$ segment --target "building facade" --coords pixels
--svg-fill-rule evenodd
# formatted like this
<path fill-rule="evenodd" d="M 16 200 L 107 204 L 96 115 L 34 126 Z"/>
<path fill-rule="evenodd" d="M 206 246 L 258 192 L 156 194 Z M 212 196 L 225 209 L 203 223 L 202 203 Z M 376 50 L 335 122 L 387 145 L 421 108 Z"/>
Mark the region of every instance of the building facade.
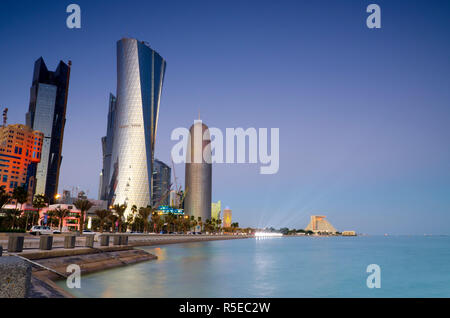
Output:
<path fill-rule="evenodd" d="M 36 165 L 41 161 L 41 152 L 44 136 L 42 132 L 32 130 L 27 126 L 20 124 L 14 124 L 0 127 L 0 187 L 3 187 L 8 194 L 12 194 L 14 188 L 18 187 L 25 186 L 29 193 L 29 200 L 31 203 L 31 199 L 35 186 L 35 181 Z"/>
<path fill-rule="evenodd" d="M 310 222 L 306 228 L 305 227 L 305 231 L 311 231 L 315 233 L 335 233 L 338 231 L 327 221 L 325 216 L 319 215 L 312 215 L 311 218 Z"/>
<path fill-rule="evenodd" d="M 210 135 L 208 127 L 200 120 L 196 120 L 190 129 L 190 133 L 188 141 L 185 175 L 185 183 L 186 195 L 184 209 L 186 215 L 194 216 L 196 220 L 199 216 L 204 221 L 211 218 L 212 183 L 211 145 Z"/>
<path fill-rule="evenodd" d="M 163 162 L 159 160 L 155 159 L 153 167 L 153 181 L 152 202 L 152 206 L 161 205 L 169 205 L 169 201 L 171 182 L 171 168 Z"/>
<path fill-rule="evenodd" d="M 61 154 L 63 141 L 70 74 L 71 64 L 70 60 L 67 65 L 61 60 L 55 72 L 49 71 L 42 57 L 35 62 L 30 97 L 29 111 L 26 115 L 26 125 L 35 130 L 41 131 L 44 135 L 42 150 L 41 161 L 37 164 L 36 173 L 36 187 L 35 192 L 38 194 L 45 194 L 52 203 L 58 189 L 59 174 L 62 158 Z"/>
<path fill-rule="evenodd" d="M 114 123 L 115 117 L 116 101 L 116 97 L 110 93 L 109 100 L 108 114 L 107 121 L 107 131 L 106 136 L 102 137 L 101 142 L 102 146 L 103 162 L 103 168 L 100 175 L 99 192 L 99 200 L 108 200 L 110 192 L 110 183 L 109 183 L 111 175 L 111 162 L 113 143 Z"/>
<path fill-rule="evenodd" d="M 108 204 L 127 204 L 126 214 L 130 212 L 131 206 L 145 207 L 153 202 L 151 192 L 153 169 L 153 161 L 160 102 L 166 65 L 165 60 L 145 43 L 131 38 L 123 38 L 117 42 L 117 89 L 113 123 L 111 160 L 108 180 L 104 181 L 108 184 Z"/>

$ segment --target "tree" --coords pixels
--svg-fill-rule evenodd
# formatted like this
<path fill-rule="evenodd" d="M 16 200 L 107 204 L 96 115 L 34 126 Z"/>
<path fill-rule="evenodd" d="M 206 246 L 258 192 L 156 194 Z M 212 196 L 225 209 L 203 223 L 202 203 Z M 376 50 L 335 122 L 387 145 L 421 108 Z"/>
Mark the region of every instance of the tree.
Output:
<path fill-rule="evenodd" d="M 81 213 L 80 218 L 80 223 L 79 221 L 80 227 L 80 232 L 82 235 L 84 228 L 84 222 L 85 214 L 93 205 L 91 202 L 85 199 L 79 199 L 74 202 L 74 204 L 78 210 L 79 209 Z"/>
<path fill-rule="evenodd" d="M 12 196 L 12 199 L 16 200 L 16 208 L 17 210 L 17 205 L 20 203 L 22 210 L 22 205 L 27 202 L 28 197 L 28 193 L 26 188 L 25 186 L 22 186 L 14 188 Z"/>
<path fill-rule="evenodd" d="M 62 231 L 63 219 L 67 216 L 70 211 L 68 209 L 64 209 L 58 208 L 54 210 L 53 211 L 54 215 L 59 219 L 59 230 Z"/>
<path fill-rule="evenodd" d="M 115 232 L 116 227 L 116 223 L 118 219 L 118 216 L 114 214 L 111 213 L 108 217 L 109 221 L 110 220 L 112 224 L 112 231 Z"/>
<path fill-rule="evenodd" d="M 41 194 L 38 194 L 34 196 L 33 205 L 33 207 L 37 209 L 38 219 L 39 221 L 40 211 L 41 209 L 45 207 L 46 207 L 46 200 L 45 196 Z M 32 224 L 35 225 L 34 218 L 34 214 Z"/>
<path fill-rule="evenodd" d="M 151 215 L 152 211 L 151 207 L 145 207 L 147 208 L 141 207 L 139 210 L 139 214 L 142 219 L 144 227 L 144 233 L 146 233 L 148 232 L 149 216 Z M 152 218 L 153 220 L 153 216 L 152 214 Z"/>
<path fill-rule="evenodd" d="M 10 199 L 10 197 L 9 195 L 5 190 L 3 185 L 1 188 L 0 186 L 0 207 L 2 210 L 4 206 L 9 203 Z"/>
<path fill-rule="evenodd" d="M 95 213 L 100 222 L 100 232 L 102 233 L 104 229 L 104 224 L 106 219 L 110 216 L 111 212 L 108 210 L 96 210 Z"/>
<path fill-rule="evenodd" d="M 121 204 L 123 205 L 117 204 L 113 206 L 113 210 L 114 210 L 118 217 L 118 229 L 120 233 L 122 229 L 121 230 L 123 219 L 124 213 L 127 207 L 126 204 Z"/>

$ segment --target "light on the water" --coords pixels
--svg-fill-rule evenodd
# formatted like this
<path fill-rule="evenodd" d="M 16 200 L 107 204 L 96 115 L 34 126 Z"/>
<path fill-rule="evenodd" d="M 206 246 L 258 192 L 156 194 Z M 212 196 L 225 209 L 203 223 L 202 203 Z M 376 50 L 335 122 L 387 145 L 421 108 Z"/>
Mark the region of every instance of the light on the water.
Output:
<path fill-rule="evenodd" d="M 256 232 L 255 235 L 255 237 L 279 237 L 284 235 L 281 233 L 265 232 Z"/>

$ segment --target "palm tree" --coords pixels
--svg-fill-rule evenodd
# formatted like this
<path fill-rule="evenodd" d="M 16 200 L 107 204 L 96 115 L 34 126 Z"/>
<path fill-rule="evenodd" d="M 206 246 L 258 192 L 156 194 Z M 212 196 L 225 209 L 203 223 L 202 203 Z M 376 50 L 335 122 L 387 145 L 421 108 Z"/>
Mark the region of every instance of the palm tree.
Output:
<path fill-rule="evenodd" d="M 33 203 L 33 207 L 37 209 L 38 219 L 39 221 L 40 211 L 41 209 L 45 207 L 46 207 L 46 200 L 45 196 L 41 194 L 38 194 L 34 196 Z M 35 225 L 34 218 L 34 214 L 32 224 Z"/>
<path fill-rule="evenodd" d="M 64 209 L 58 208 L 54 210 L 53 211 L 54 215 L 59 219 L 59 230 L 62 231 L 63 219 L 67 216 L 70 211 L 68 209 Z"/>
<path fill-rule="evenodd" d="M 144 227 L 144 233 L 146 233 L 148 232 L 149 216 L 151 215 L 152 211 L 151 207 L 145 207 L 147 208 L 141 207 L 139 210 L 139 214 L 143 221 Z M 153 219 L 153 214 L 152 216 L 152 221 Z"/>
<path fill-rule="evenodd" d="M 198 217 L 198 223 L 197 223 L 200 227 L 200 232 L 203 232 L 202 226 L 203 226 L 202 218 L 200 217 Z"/>
<path fill-rule="evenodd" d="M 17 215 L 21 215 L 17 211 L 18 204 L 20 203 L 21 205 L 27 201 L 28 194 L 26 189 L 25 186 L 21 186 L 19 187 L 15 187 L 13 191 L 12 196 L 11 198 L 16 201 L 15 206 L 15 210 L 16 210 L 13 214 L 12 227 L 13 229 L 15 226 L 15 220 Z"/>
<path fill-rule="evenodd" d="M 74 202 L 74 204 L 78 210 L 79 209 L 81 213 L 80 218 L 80 232 L 82 235 L 84 228 L 84 222 L 85 212 L 87 212 L 93 205 L 91 202 L 85 199 L 79 199 Z"/>
<path fill-rule="evenodd" d="M 115 225 L 118 219 L 118 216 L 114 214 L 110 214 L 108 217 L 108 218 L 112 223 L 112 231 L 115 232 L 115 229 L 116 225 Z"/>
<path fill-rule="evenodd" d="M 125 211 L 127 207 L 126 204 L 121 204 L 123 205 L 117 204 L 113 206 L 113 210 L 114 210 L 118 217 L 118 229 L 120 233 L 122 231 L 121 226 L 122 228 L 123 216 Z"/>
<path fill-rule="evenodd" d="M 96 210 L 95 213 L 100 222 L 100 232 L 103 233 L 104 225 L 106 219 L 110 216 L 111 212 L 108 210 Z"/>

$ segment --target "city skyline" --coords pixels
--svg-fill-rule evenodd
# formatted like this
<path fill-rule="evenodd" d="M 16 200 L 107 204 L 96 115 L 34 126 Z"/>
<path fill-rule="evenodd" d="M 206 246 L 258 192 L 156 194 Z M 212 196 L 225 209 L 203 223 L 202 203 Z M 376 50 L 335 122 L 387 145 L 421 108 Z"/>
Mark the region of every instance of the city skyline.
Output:
<path fill-rule="evenodd" d="M 382 1 L 383 27 L 379 30 L 369 30 L 364 26 L 366 5 L 347 2 L 326 4 L 328 11 L 307 3 L 284 2 L 283 6 L 272 3 L 257 9 L 242 3 L 202 5 L 200 1 L 190 6 L 177 2 L 177 7 L 168 14 L 164 4 L 157 4 L 158 12 L 152 13 L 144 2 L 135 2 L 140 6 L 79 2 L 84 14 L 82 29 L 77 31 L 64 28 L 65 4 L 36 4 L 27 1 L 21 18 L 0 14 L 0 21 L 14 27 L 15 35 L 8 34 L 0 27 L 0 33 L 11 45 L 2 53 L 8 62 L 0 75 L 1 86 L 0 105 L 10 109 L 9 123 L 22 123 L 28 104 L 29 79 L 33 60 L 43 55 L 52 70 L 58 60 L 72 60 L 74 64 L 70 90 L 59 192 L 76 185 L 88 190 L 90 197 L 96 197 L 102 158 L 99 140 L 105 134 L 108 93 L 115 88 L 115 67 L 114 42 L 125 35 L 148 41 L 171 62 L 164 90 L 158 135 L 156 156 L 164 162 L 170 162 L 170 132 L 177 127 L 189 127 L 199 108 L 205 121 L 216 127 L 280 127 L 280 172 L 272 176 L 259 176 L 256 165 L 214 165 L 213 198 L 233 207 L 233 217 L 243 226 L 305 227 L 310 215 L 325 214 L 339 230 L 352 229 L 365 233 L 448 234 L 450 171 L 448 92 L 449 80 L 449 44 L 443 41 L 449 22 L 442 8 L 418 2 L 410 6 Z M 125 17 L 136 17 L 127 25 L 116 25 L 107 13 L 118 9 Z M 25 19 L 36 26 L 33 30 L 21 25 Z M 183 165 L 177 165 L 177 174 L 183 176 Z M 8 9 L 18 10 L 15 4 L 7 3 Z M 44 31 L 49 35 L 44 39 L 38 35 Z M 217 19 L 220 13 L 228 19 Z"/>

